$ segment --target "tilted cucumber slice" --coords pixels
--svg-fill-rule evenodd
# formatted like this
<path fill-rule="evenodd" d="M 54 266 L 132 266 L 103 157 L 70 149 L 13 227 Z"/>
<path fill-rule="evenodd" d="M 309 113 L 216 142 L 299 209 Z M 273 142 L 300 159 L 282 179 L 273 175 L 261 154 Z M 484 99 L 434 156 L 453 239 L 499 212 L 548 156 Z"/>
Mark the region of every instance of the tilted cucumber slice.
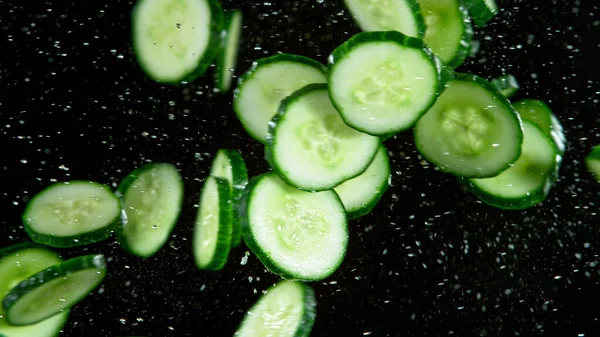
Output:
<path fill-rule="evenodd" d="M 455 68 L 462 64 L 471 51 L 471 43 L 473 31 L 468 12 L 463 6 L 461 0 L 419 0 L 422 14 L 427 27 L 425 34 L 424 41 L 440 59 L 444 61 L 447 66 Z"/>
<path fill-rule="evenodd" d="M 233 106 L 236 114 L 243 126 L 250 136 L 262 143 L 267 143 L 268 122 L 277 114 L 281 101 L 286 97 L 306 85 L 314 83 L 326 83 L 325 68 L 321 63 L 306 57 L 289 54 L 279 54 L 255 61 L 250 69 L 240 77 L 234 96 Z"/>
<path fill-rule="evenodd" d="M 190 81 L 203 74 L 213 60 L 220 46 L 220 35 L 223 23 L 223 12 L 218 0 L 138 0 L 132 12 L 132 28 L 133 48 L 139 63 L 147 75 L 154 80 L 164 83 L 179 83 L 183 81 Z"/>
<path fill-rule="evenodd" d="M 220 149 L 216 155 L 211 166 L 210 175 L 224 179 L 228 182 L 231 192 L 231 200 L 233 212 L 231 242 L 232 247 L 236 247 L 240 244 L 242 236 L 241 233 L 241 220 L 238 213 L 239 203 L 245 188 L 248 182 L 248 176 L 245 163 L 243 158 L 239 152 L 235 150 L 224 149 Z"/>
<path fill-rule="evenodd" d="M 181 176 L 175 166 L 165 163 L 150 163 L 130 173 L 124 181 L 119 185 L 117 193 L 121 198 L 123 209 L 121 226 L 118 227 L 117 234 L 120 243 L 125 250 L 140 257 L 146 258 L 152 256 L 160 250 L 168 239 L 179 217 L 183 200 L 183 182 Z"/>
<path fill-rule="evenodd" d="M 391 178 L 391 172 L 387 150 L 384 145 L 380 145 L 376 155 L 365 171 L 360 175 L 352 179 L 348 180 L 333 188 L 340 198 L 347 212 L 349 219 L 355 219 L 365 215 L 371 212 L 387 189 L 388 189 Z"/>
<path fill-rule="evenodd" d="M 363 31 L 398 31 L 406 35 L 414 37 L 422 38 L 425 31 L 425 26 L 417 0 L 344 0 L 345 4 L 353 18 Z"/>
<path fill-rule="evenodd" d="M 596 145 L 590 152 L 585 159 L 585 162 L 588 169 L 595 177 L 598 182 L 600 182 L 600 145 Z"/>
<path fill-rule="evenodd" d="M 566 147 L 566 138 L 564 134 L 563 126 L 547 104 L 540 100 L 528 99 L 524 99 L 513 103 L 513 106 L 520 115 L 522 119 L 531 121 L 537 125 L 546 134 L 552 137 L 561 155 L 564 154 Z"/>
<path fill-rule="evenodd" d="M 13 325 L 28 325 L 37 323 L 62 312 L 80 302 L 94 289 L 102 282 L 106 274 L 106 262 L 103 255 L 84 255 L 52 266 L 33 275 L 22 281 L 10 290 L 3 299 L 2 304 L 7 322 Z"/>
<path fill-rule="evenodd" d="M 29 203 L 22 217 L 25 230 L 34 242 L 55 247 L 70 247 L 83 245 L 103 240 L 109 237 L 119 219 L 121 209 L 119 201 L 108 186 L 89 181 L 71 181 L 58 183 L 49 186 L 34 196 Z"/>
<path fill-rule="evenodd" d="M 22 281 L 42 270 L 62 262 L 62 259 L 55 253 L 45 248 L 29 243 L 23 243 L 10 246 L 0 250 L 0 299 L 4 298 L 11 289 Z M 0 305 L 0 336 L 15 337 L 55 337 L 59 335 L 61 329 L 69 317 L 70 310 L 68 308 L 63 312 L 48 318 L 35 324 L 24 326 L 19 326 L 9 325 L 6 320 L 4 312 Z"/>
<path fill-rule="evenodd" d="M 519 84 L 517 80 L 513 75 L 508 74 L 499 77 L 492 80 L 492 84 L 496 86 L 505 97 L 509 98 L 515 94 L 520 88 Z"/>
<path fill-rule="evenodd" d="M 470 14 L 474 22 L 478 27 L 482 27 L 498 13 L 499 11 L 498 5 L 497 5 L 495 0 L 464 0 L 468 8 Z"/>
<path fill-rule="evenodd" d="M 222 46 L 216 58 L 216 87 L 222 92 L 228 92 L 231 86 L 234 73 L 237 62 L 240 40 L 242 29 L 242 20 L 243 16 L 241 10 L 237 9 L 235 10 L 225 12 L 225 21 L 224 28 L 221 34 L 222 38 Z"/>
<path fill-rule="evenodd" d="M 556 160 L 559 153 L 552 139 L 547 135 L 534 123 L 523 120 L 524 134 L 521 156 L 512 166 L 495 177 L 482 179 L 469 179 L 468 185 L 473 193 L 486 203 L 502 209 L 525 209 L 536 205 L 545 200 L 555 180 L 556 166 L 561 164 Z"/>
<path fill-rule="evenodd" d="M 254 178 L 250 182 L 242 199 L 242 229 L 245 243 L 270 271 L 285 278 L 309 281 L 323 280 L 337 270 L 343 259 L 348 245 L 348 230 L 346 214 L 342 202 L 333 190 L 314 192 L 301 191 L 287 184 L 273 171 Z"/>
<path fill-rule="evenodd" d="M 454 79 L 450 80 L 445 90 L 434 105 L 417 123 L 414 130 L 415 142 L 418 150 L 426 159 L 439 167 L 442 171 L 459 176 L 474 178 L 485 178 L 495 176 L 506 169 L 520 157 L 523 134 L 520 117 L 506 98 L 491 84 L 477 76 L 457 73 Z"/>
<path fill-rule="evenodd" d="M 395 31 L 386 32 L 365 32 L 357 34 L 335 49 L 329 57 L 329 66 L 328 81 L 330 98 L 346 123 L 353 128 L 372 135 L 381 136 L 399 132 L 410 128 L 434 103 L 441 89 L 441 67 L 439 61 L 423 43 L 420 39 L 409 37 Z"/>
<path fill-rule="evenodd" d="M 314 291 L 307 285 L 300 282 L 283 280 L 270 287 L 249 310 L 234 335 L 234 337 L 247 337 L 266 336 L 289 337 L 308 337 L 312 329 L 316 316 L 316 301 Z"/>
<path fill-rule="evenodd" d="M 205 179 L 202 189 L 194 228 L 193 251 L 196 265 L 199 269 L 214 270 L 219 270 L 226 264 L 231 246 L 232 220 L 231 190 L 227 181 L 223 179 L 210 176 Z"/>
<path fill-rule="evenodd" d="M 339 113 L 332 105 L 325 84 L 311 84 L 297 91 L 282 102 L 279 114 L 271 121 L 269 131 L 266 158 L 270 165 L 290 184 L 304 190 L 319 191 L 330 189 L 346 180 L 357 176 L 365 170 L 375 155 L 380 139 L 358 131 L 345 124 Z"/>

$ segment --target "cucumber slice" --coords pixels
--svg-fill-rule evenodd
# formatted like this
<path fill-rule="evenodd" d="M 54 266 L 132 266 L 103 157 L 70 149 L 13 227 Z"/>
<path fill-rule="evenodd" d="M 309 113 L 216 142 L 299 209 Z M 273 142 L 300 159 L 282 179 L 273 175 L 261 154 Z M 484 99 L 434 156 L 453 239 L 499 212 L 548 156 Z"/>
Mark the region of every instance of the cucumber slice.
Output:
<path fill-rule="evenodd" d="M 232 80 L 237 62 L 240 40 L 242 29 L 242 20 L 243 16 L 241 10 L 237 9 L 235 10 L 225 12 L 225 21 L 224 28 L 221 34 L 222 38 L 222 46 L 216 58 L 216 87 L 222 92 L 228 92 L 231 87 Z"/>
<path fill-rule="evenodd" d="M 348 180 L 333 188 L 340 198 L 348 215 L 349 219 L 356 219 L 369 213 L 376 205 L 389 186 L 389 182 L 391 179 L 391 172 L 387 150 L 384 145 L 380 145 L 376 155 L 366 170 L 360 175 L 352 179 Z"/>
<path fill-rule="evenodd" d="M 475 178 L 484 178 L 496 176 L 507 168 L 518 159 L 521 153 L 522 136 L 522 126 L 519 116 L 504 96 L 491 84 L 477 76 L 464 74 L 455 74 L 455 78 L 450 81 L 435 104 L 417 123 L 414 132 L 417 149 L 424 157 L 445 172 L 460 176 Z"/>
<path fill-rule="evenodd" d="M 478 27 L 482 27 L 498 13 L 499 9 L 497 5 L 495 0 L 464 0 L 474 22 Z"/>
<path fill-rule="evenodd" d="M 596 145 L 590 152 L 585 159 L 585 162 L 586 166 L 590 172 L 594 175 L 597 181 L 600 182 L 600 145 Z"/>
<path fill-rule="evenodd" d="M 556 160 L 559 153 L 552 139 L 547 135 L 534 123 L 524 120 L 523 125 L 524 129 L 521 156 L 512 166 L 495 177 L 482 179 L 470 179 L 467 183 L 473 193 L 486 203 L 502 209 L 525 209 L 536 205 L 545 200 L 555 180 L 556 166 L 561 163 Z"/>
<path fill-rule="evenodd" d="M 354 20 L 360 27 L 364 31 L 398 31 L 406 35 L 419 38 L 423 38 L 425 31 L 425 24 L 423 20 L 417 0 L 344 0 L 345 4 Z"/>
<path fill-rule="evenodd" d="M 241 233 L 241 220 L 238 215 L 239 203 L 245 188 L 248 182 L 248 177 L 245 163 L 243 158 L 239 152 L 235 150 L 222 149 L 217 152 L 211 167 L 210 175 L 224 179 L 228 182 L 231 193 L 231 206 L 233 210 L 231 242 L 232 247 L 236 247 L 240 244 L 242 236 Z"/>
<path fill-rule="evenodd" d="M 321 192 L 310 192 L 299 190 L 285 183 L 277 174 L 271 172 L 252 179 L 249 184 L 242 200 L 242 229 L 245 242 L 250 249 L 270 271 L 284 278 L 311 281 L 323 280 L 337 270 L 343 260 L 348 244 L 348 230 L 346 214 L 342 203 L 333 189 Z"/>
<path fill-rule="evenodd" d="M 312 329 L 316 316 L 316 303 L 314 291 L 307 285 L 300 282 L 288 281 L 281 281 L 268 289 L 250 309 L 245 316 L 234 336 L 239 337 L 274 336 L 281 337 L 308 337 Z"/>
<path fill-rule="evenodd" d="M 103 281 L 106 274 L 106 262 L 103 255 L 84 255 L 52 266 L 29 277 L 18 284 L 7 293 L 2 302 L 6 320 L 9 324 L 19 326 L 35 324 L 74 306 L 82 300 Z"/>
<path fill-rule="evenodd" d="M 231 193 L 228 182 L 223 179 L 210 176 L 205 179 L 201 193 L 198 212 L 196 218 L 194 230 L 193 251 L 196 264 L 199 269 L 214 270 L 220 270 L 226 264 L 231 246 L 232 218 Z"/>
<path fill-rule="evenodd" d="M 223 14 L 219 1 L 215 0 L 137 0 L 132 12 L 132 28 L 133 48 L 140 66 L 151 79 L 164 83 L 179 83 L 185 81 L 190 81 L 203 74 L 213 60 L 220 46 L 220 35 L 223 23 Z"/>
<path fill-rule="evenodd" d="M 506 97 L 509 98 L 515 94 L 520 88 L 519 84 L 517 80 L 513 75 L 507 74 L 492 80 L 491 83 L 496 86 L 501 93 Z"/>
<path fill-rule="evenodd" d="M 119 219 L 121 210 L 119 201 L 108 186 L 89 181 L 70 181 L 72 182 L 56 183 L 46 188 L 33 197 L 29 203 L 22 217 L 25 230 L 34 242 L 55 247 L 71 247 L 89 244 L 103 240 L 109 237 Z"/>
<path fill-rule="evenodd" d="M 469 55 L 471 51 L 471 43 L 473 31 L 468 12 L 463 6 L 461 0 L 419 0 L 421 11 L 427 28 L 425 33 L 424 42 L 431 48 L 434 53 L 450 67 L 455 68 L 462 64 Z"/>
<path fill-rule="evenodd" d="M 552 138 L 558 150 L 561 157 L 564 155 L 567 141 L 564 132 L 563 126 L 547 104 L 540 100 L 528 99 L 524 99 L 512 104 L 523 120 L 527 120 L 532 122 L 538 126 L 544 133 Z"/>
<path fill-rule="evenodd" d="M 335 49 L 329 58 L 329 68 L 328 81 L 330 97 L 334 105 L 348 125 L 360 131 L 373 135 L 381 136 L 405 130 L 411 127 L 434 103 L 441 89 L 441 71 L 439 62 L 421 40 L 407 36 L 395 31 L 386 32 L 365 32 L 357 34 Z"/>
<path fill-rule="evenodd" d="M 150 163 L 132 172 L 118 187 L 117 194 L 121 199 L 123 207 L 121 226 L 118 227 L 117 236 L 121 245 L 126 251 L 143 258 L 151 257 L 161 249 L 168 239 L 177 221 L 181 210 L 183 199 L 183 181 L 175 166 L 165 163 Z"/>
<path fill-rule="evenodd" d="M 250 136 L 262 143 L 267 143 L 268 123 L 277 113 L 281 100 L 301 88 L 312 83 L 327 83 L 324 65 L 316 61 L 302 56 L 287 54 L 279 54 L 255 61 L 250 69 L 239 79 L 238 86 L 235 91 L 233 106 L 237 116 L 245 129 Z"/>
<path fill-rule="evenodd" d="M 62 259 L 55 253 L 42 247 L 28 243 L 22 243 L 13 245 L 0 250 L 0 299 L 2 299 L 11 289 L 22 281 L 42 270 L 62 262 Z M 10 337 L 53 337 L 57 336 L 69 317 L 70 309 L 32 325 L 20 326 L 9 325 L 4 317 L 6 315 L 0 305 L 0 335 Z"/>
<path fill-rule="evenodd" d="M 328 95 L 327 84 L 311 84 L 297 91 L 282 102 L 279 114 L 271 121 L 266 150 L 266 158 L 269 163 L 282 177 L 286 182 L 303 190 L 316 191 L 331 189 L 344 181 L 357 176 L 365 170 L 375 155 L 380 142 L 379 138 L 355 130 L 345 124 L 340 115 L 332 105 Z"/>

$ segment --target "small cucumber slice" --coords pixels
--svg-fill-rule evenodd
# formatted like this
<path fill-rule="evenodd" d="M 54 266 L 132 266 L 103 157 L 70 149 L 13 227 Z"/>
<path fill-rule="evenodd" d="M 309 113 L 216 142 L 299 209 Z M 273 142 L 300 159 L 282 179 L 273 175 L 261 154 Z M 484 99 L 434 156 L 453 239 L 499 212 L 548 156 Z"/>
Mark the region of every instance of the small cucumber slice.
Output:
<path fill-rule="evenodd" d="M 374 156 L 380 143 L 379 138 L 358 131 L 345 124 L 337 110 L 332 106 L 326 84 L 311 84 L 299 90 L 284 100 L 281 105 L 279 114 L 271 121 L 266 150 L 266 158 L 270 165 L 290 184 L 304 190 L 313 191 L 319 191 L 331 189 L 346 180 L 357 176 L 365 170 Z"/>
<path fill-rule="evenodd" d="M 464 0 L 474 22 L 478 27 L 482 27 L 496 15 L 499 11 L 498 5 L 495 0 Z"/>
<path fill-rule="evenodd" d="M 365 32 L 357 34 L 335 49 L 329 57 L 328 83 L 331 100 L 345 122 L 354 129 L 376 136 L 382 136 L 399 132 L 410 128 L 435 102 L 441 89 L 441 67 L 439 61 L 420 39 L 409 37 L 395 31 L 386 32 Z"/>
<path fill-rule="evenodd" d="M 196 264 L 199 269 L 214 270 L 219 270 L 226 264 L 231 246 L 232 218 L 231 192 L 227 181 L 223 179 L 210 176 L 205 179 L 201 193 L 198 212 L 196 218 L 194 229 L 193 247 L 193 251 Z"/>
<path fill-rule="evenodd" d="M 492 79 L 491 83 L 498 88 L 498 89 L 505 97 L 509 98 L 516 94 L 520 88 L 520 86 L 517 80 L 513 75 L 507 74 L 494 79 Z"/>
<path fill-rule="evenodd" d="M 586 166 L 590 172 L 594 175 L 597 181 L 600 182 L 600 145 L 596 145 L 590 152 L 585 159 L 585 162 Z"/>
<path fill-rule="evenodd" d="M 37 245 L 29 243 L 22 243 L 10 246 L 0 250 L 0 299 L 4 298 L 11 289 L 22 281 L 42 270 L 62 262 L 62 259 L 55 253 L 47 249 Z M 16 326 L 8 324 L 5 318 L 5 314 L 0 305 L 0 335 L 10 337 L 53 337 L 57 336 L 69 317 L 70 310 L 68 309 L 61 313 L 48 318 L 35 324 L 24 326 Z"/>
<path fill-rule="evenodd" d="M 312 329 L 316 316 L 316 302 L 314 292 L 309 286 L 300 282 L 288 281 L 283 280 L 269 288 L 249 310 L 234 335 L 234 337 L 249 337 L 266 336 L 289 337 L 308 337 Z"/>
<path fill-rule="evenodd" d="M 391 179 L 391 172 L 387 150 L 384 145 L 380 145 L 376 155 L 365 171 L 360 175 L 352 179 L 348 180 L 333 188 L 340 198 L 347 212 L 349 219 L 356 219 L 369 213 L 376 205 L 389 186 L 389 182 Z"/>
<path fill-rule="evenodd" d="M 140 257 L 147 258 L 157 253 L 164 245 L 168 239 L 179 217 L 182 205 L 184 188 L 181 176 L 174 165 L 165 163 L 150 163 L 132 172 L 118 187 L 117 194 L 121 199 L 123 207 L 121 226 L 118 227 L 117 236 L 122 247 L 127 251 Z"/>
<path fill-rule="evenodd" d="M 220 35 L 223 23 L 223 12 L 219 1 L 215 0 L 138 0 L 132 12 L 132 28 L 133 48 L 139 64 L 148 76 L 153 80 L 164 83 L 174 84 L 186 81 L 190 81 L 203 74 L 212 62 L 220 46 Z"/>
<path fill-rule="evenodd" d="M 2 302 L 6 320 L 9 324 L 19 326 L 35 324 L 70 308 L 81 301 L 102 282 L 106 274 L 106 262 L 103 255 L 84 255 L 52 266 L 29 277 L 18 284 L 7 293 Z"/>
<path fill-rule="evenodd" d="M 222 46 L 216 58 L 216 87 L 222 92 L 227 92 L 231 89 L 232 80 L 237 62 L 240 40 L 242 29 L 242 20 L 243 16 L 241 10 L 237 9 L 235 10 L 225 12 L 225 21 L 224 28 L 221 34 L 222 38 Z"/>
<path fill-rule="evenodd" d="M 425 26 L 417 0 L 344 0 L 345 4 L 354 20 L 360 27 L 364 31 L 398 31 L 406 35 L 419 38 L 423 37 L 425 30 Z"/>
<path fill-rule="evenodd" d="M 314 83 L 326 83 L 325 68 L 321 63 L 306 57 L 289 54 L 279 54 L 255 61 L 250 69 L 240 77 L 234 96 L 233 108 L 243 126 L 250 136 L 262 143 L 267 143 L 268 124 L 277 113 L 281 102 L 284 98 L 306 85 Z"/>
<path fill-rule="evenodd" d="M 232 247 L 236 247 L 240 244 L 242 236 L 241 233 L 241 220 L 238 213 L 239 203 L 245 188 L 248 182 L 248 176 L 245 163 L 243 158 L 239 152 L 235 150 L 224 149 L 220 149 L 216 155 L 211 166 L 210 175 L 224 179 L 228 182 L 232 195 L 231 200 L 233 212 L 231 242 Z"/>
<path fill-rule="evenodd" d="M 342 203 L 337 194 L 332 190 L 320 192 L 310 192 L 299 190 L 285 183 L 277 174 L 270 172 L 252 179 L 249 184 L 242 200 L 242 229 L 245 243 L 270 271 L 284 278 L 311 281 L 323 280 L 337 270 L 343 260 L 348 244 L 348 230 L 346 214 Z"/>
<path fill-rule="evenodd" d="M 506 169 L 520 157 L 523 135 L 521 121 L 517 113 L 506 98 L 491 84 L 477 76 L 457 73 L 454 79 L 450 80 L 445 89 L 435 104 L 417 123 L 414 130 L 415 142 L 418 150 L 424 157 L 445 172 L 460 176 L 475 178 L 485 178 L 495 176 Z"/>
<path fill-rule="evenodd" d="M 114 224 L 118 222 L 121 209 L 119 201 L 108 186 L 89 181 L 70 181 L 72 182 L 56 183 L 48 187 L 37 194 L 31 199 L 22 217 L 25 230 L 34 242 L 55 247 L 73 247 L 97 242 L 108 238 L 114 228 Z"/>

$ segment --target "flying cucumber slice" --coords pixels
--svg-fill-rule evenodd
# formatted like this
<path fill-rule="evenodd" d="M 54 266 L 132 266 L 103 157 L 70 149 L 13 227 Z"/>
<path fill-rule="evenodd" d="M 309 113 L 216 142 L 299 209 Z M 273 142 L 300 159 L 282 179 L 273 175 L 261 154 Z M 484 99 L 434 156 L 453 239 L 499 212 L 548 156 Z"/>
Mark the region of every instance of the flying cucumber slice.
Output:
<path fill-rule="evenodd" d="M 344 0 L 345 4 L 354 20 L 360 27 L 364 31 L 398 31 L 406 35 L 419 38 L 423 37 L 425 30 L 425 26 L 419 5 L 416 0 Z"/>
<path fill-rule="evenodd" d="M 585 159 L 585 163 L 588 169 L 595 177 L 598 182 L 600 182 L 600 145 L 596 145 L 590 152 Z"/>
<path fill-rule="evenodd" d="M 222 38 L 222 46 L 216 58 L 216 87 L 222 92 L 227 92 L 231 89 L 232 80 L 237 62 L 240 40 L 242 29 L 242 13 L 240 9 L 236 10 L 225 12 L 225 21 L 224 28 L 221 34 Z"/>
<path fill-rule="evenodd" d="M 513 75 L 507 74 L 494 79 L 491 81 L 493 85 L 495 85 L 505 97 L 509 98 L 516 94 L 520 88 L 520 86 L 517 80 Z"/>
<path fill-rule="evenodd" d="M 485 26 L 487 22 L 491 20 L 499 11 L 498 5 L 495 0 L 464 0 L 471 16 L 475 24 L 479 27 Z"/>

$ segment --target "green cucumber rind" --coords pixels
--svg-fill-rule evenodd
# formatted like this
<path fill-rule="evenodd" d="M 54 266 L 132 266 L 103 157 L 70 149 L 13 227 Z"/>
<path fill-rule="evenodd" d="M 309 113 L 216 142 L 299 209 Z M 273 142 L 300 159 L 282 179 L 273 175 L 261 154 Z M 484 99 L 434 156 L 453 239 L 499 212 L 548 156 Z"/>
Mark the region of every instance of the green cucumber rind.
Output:
<path fill-rule="evenodd" d="M 462 17 L 463 29 L 463 34 L 457 50 L 453 58 L 446 63 L 447 66 L 453 68 L 457 68 L 468 58 L 472 51 L 472 43 L 474 32 L 469 13 L 466 7 L 461 0 L 459 0 L 459 6 L 458 10 Z"/>
<path fill-rule="evenodd" d="M 490 21 L 499 11 L 497 5 L 495 11 L 490 9 L 485 3 L 485 0 L 464 0 L 467 6 L 470 14 L 474 23 L 475 23 L 477 27 L 482 27 L 486 25 L 488 21 Z"/>
<path fill-rule="evenodd" d="M 424 37 L 426 29 L 426 25 L 423 17 L 421 13 L 421 9 L 419 5 L 418 0 L 404 0 L 410 9 L 414 17 L 417 28 L 418 35 L 416 37 L 421 39 Z M 345 0 L 345 6 L 348 10 L 348 11 L 352 16 L 352 9 L 346 4 Z M 353 20 L 359 28 L 363 31 L 365 31 L 357 21 Z"/>
<path fill-rule="evenodd" d="M 222 152 L 229 160 L 232 172 L 232 188 L 231 190 L 232 200 L 233 220 L 232 225 L 233 225 L 232 232 L 231 247 L 238 247 L 242 240 L 241 225 L 241 221 L 238 210 L 240 201 L 243 195 L 245 188 L 248 183 L 248 175 L 246 166 L 243 158 L 239 151 L 230 149 L 220 149 L 219 152 Z"/>
<path fill-rule="evenodd" d="M 491 83 L 496 86 L 505 97 L 509 98 L 516 94 L 520 88 L 520 86 L 517 80 L 512 74 L 507 74 L 493 79 L 492 78 Z"/>
<path fill-rule="evenodd" d="M 102 241 L 107 239 L 115 229 L 116 225 L 120 222 L 120 217 L 118 216 L 111 220 L 109 224 L 96 230 L 80 234 L 69 236 L 56 236 L 38 233 L 31 227 L 27 218 L 30 210 L 33 205 L 35 200 L 44 193 L 60 185 L 64 185 L 64 182 L 58 182 L 46 187 L 35 195 L 28 203 L 22 216 L 22 220 L 25 231 L 31 239 L 36 243 L 58 248 L 68 248 L 90 244 Z M 80 180 L 68 181 L 69 185 L 77 184 L 94 185 L 102 188 L 110 193 L 111 189 L 109 186 L 92 181 Z M 119 199 L 115 196 L 115 202 L 120 205 Z"/>
<path fill-rule="evenodd" d="M 596 162 L 600 162 L 600 145 L 595 145 L 590 151 L 585 158 L 585 163 L 587 168 L 590 173 L 592 173 L 598 182 L 600 182 L 600 172 L 596 172 L 593 170 L 591 165 Z"/>
<path fill-rule="evenodd" d="M 277 173 L 269 172 L 252 178 L 247 186 L 240 205 L 240 213 L 242 220 L 242 231 L 245 244 L 258 258 L 269 271 L 285 279 L 291 280 L 308 281 L 318 281 L 326 278 L 330 276 L 336 271 L 343 262 L 347 249 L 343 251 L 337 264 L 332 268 L 330 273 L 321 275 L 317 278 L 305 278 L 281 268 L 276 264 L 255 240 L 252 231 L 252 225 L 249 220 L 250 218 L 250 212 L 249 208 L 253 195 L 254 188 L 261 180 Z M 335 192 L 334 193 L 343 209 L 343 204 Z"/>
<path fill-rule="evenodd" d="M 216 71 L 215 72 L 215 84 L 221 93 L 230 91 L 231 81 L 229 86 L 226 86 L 225 76 L 231 76 L 234 74 L 229 74 L 229 69 L 226 69 L 227 51 L 227 44 L 230 38 L 230 33 L 233 28 L 232 26 L 234 19 L 237 15 L 243 15 L 240 9 L 229 10 L 224 12 L 224 22 L 220 37 L 221 37 L 221 43 L 220 48 L 215 58 Z M 223 73 L 227 71 L 227 74 Z"/>
<path fill-rule="evenodd" d="M 198 269 L 216 271 L 222 269 L 228 261 L 231 246 L 232 232 L 231 228 L 232 222 L 232 205 L 230 201 L 231 193 L 228 182 L 224 179 L 212 176 L 206 178 L 205 182 L 210 179 L 214 179 L 216 183 L 218 191 L 219 217 L 219 228 L 217 236 L 217 241 L 213 258 L 210 263 L 205 266 L 201 266 L 196 260 L 195 263 Z M 197 211 L 200 212 L 201 204 Z M 194 250 L 196 247 L 194 243 Z"/>
<path fill-rule="evenodd" d="M 494 195 L 480 189 L 467 178 L 459 177 L 459 181 L 467 186 L 468 190 L 482 201 L 487 204 L 494 207 L 506 210 L 521 210 L 533 207 L 544 201 L 547 197 L 557 178 L 559 169 L 562 162 L 562 156 L 558 148 L 550 135 L 546 134 L 538 125 L 529 121 L 525 122 L 539 130 L 548 143 L 552 145 L 556 158 L 556 164 L 546 173 L 546 178 L 544 184 L 538 189 L 532 192 L 527 196 L 523 198 L 505 198 Z"/>
<path fill-rule="evenodd" d="M 523 127 L 521 117 L 512 106 L 509 100 L 492 84 L 480 77 L 476 75 L 466 73 L 448 72 L 448 80 L 454 79 L 459 80 L 476 82 L 476 83 L 494 94 L 500 104 L 501 104 L 508 110 L 512 112 L 512 115 L 519 126 L 520 130 L 518 142 L 522 144 L 523 140 Z M 521 154 L 521 146 L 515 152 L 515 154 L 509 163 L 495 172 L 483 175 L 468 177 L 466 178 L 487 178 L 495 176 L 510 167 L 512 163 L 516 162 Z M 460 175 L 450 170 L 446 169 L 440 162 L 431 158 L 420 151 L 419 152 L 426 160 L 439 168 L 442 172 L 458 176 Z M 421 142 L 416 131 L 417 129 L 413 128 L 414 141 L 418 149 Z"/>
<path fill-rule="evenodd" d="M 50 281 L 64 277 L 81 270 L 90 269 L 97 269 L 102 275 L 94 285 L 89 287 L 90 292 L 98 286 L 103 281 L 106 276 L 106 261 L 103 255 L 99 254 L 90 254 L 73 258 L 48 268 L 37 273 L 24 280 L 14 287 L 7 293 L 2 301 L 2 305 L 5 313 L 5 318 L 9 324 L 14 324 L 11 321 L 11 307 L 24 295 Z M 71 307 L 79 303 L 88 296 L 89 292 L 78 299 L 74 301 Z M 30 322 L 31 325 L 39 322 L 58 313 L 58 312 L 50 315 L 36 322 Z"/>
<path fill-rule="evenodd" d="M 261 139 L 265 136 L 258 136 L 246 126 L 246 122 L 243 120 L 241 110 L 240 110 L 238 97 L 246 81 L 251 79 L 258 70 L 262 67 L 270 64 L 284 61 L 291 62 L 301 63 L 319 70 L 326 74 L 327 69 L 325 65 L 313 59 L 299 55 L 282 53 L 259 59 L 253 62 L 252 66 L 241 76 L 238 79 L 237 85 L 234 91 L 233 105 L 233 109 L 243 127 L 250 136 L 259 142 L 264 143 Z"/>
<path fill-rule="evenodd" d="M 116 236 L 121 247 L 127 252 L 133 255 L 143 258 L 148 258 L 156 254 L 161 249 L 164 247 L 165 242 L 161 245 L 157 246 L 157 248 L 148 254 L 141 254 L 140 252 L 136 252 L 134 248 L 132 248 L 126 234 L 122 228 L 127 224 L 127 217 L 125 210 L 124 196 L 128 189 L 140 175 L 160 165 L 169 165 L 176 169 L 175 165 L 164 163 L 149 163 L 137 168 L 128 174 L 124 180 L 119 185 L 115 193 L 118 198 L 119 198 L 122 209 L 120 218 L 115 229 Z M 180 217 L 178 215 L 169 226 L 171 227 L 169 231 L 172 232 Z M 183 202 L 183 180 L 179 175 L 181 188 L 181 199 Z M 180 203 L 180 209 L 182 206 Z"/>
<path fill-rule="evenodd" d="M 314 84 L 309 84 L 299 89 L 287 97 L 283 99 L 277 113 L 269 123 L 269 126 L 267 136 L 267 143 L 265 147 L 265 159 L 271 168 L 273 168 L 286 183 L 301 190 L 310 191 L 315 191 L 312 189 L 306 189 L 296 184 L 287 177 L 279 166 L 277 160 L 275 160 L 272 149 L 275 146 L 277 130 L 277 124 L 285 119 L 287 107 L 306 94 L 316 90 L 328 90 L 328 85 L 323 83 L 312 83 Z M 375 150 L 368 161 L 365 161 L 364 167 L 356 175 L 349 175 L 332 182 L 332 183 L 318 190 L 321 191 L 332 189 L 343 182 L 358 176 L 364 172 L 377 153 Z"/>
<path fill-rule="evenodd" d="M 137 52 L 137 43 L 135 38 L 132 39 L 132 45 L 137 62 L 147 76 L 156 82 L 171 85 L 181 85 L 194 80 L 198 77 L 203 75 L 212 63 L 220 49 L 221 39 L 221 33 L 224 22 L 224 14 L 220 2 L 217 0 L 205 0 L 211 12 L 211 21 L 209 42 L 204 52 L 203 57 L 199 60 L 195 69 L 187 74 L 176 80 L 166 81 L 156 79 L 151 75 L 152 73 L 148 67 L 143 62 L 139 56 L 140 52 Z M 135 22 L 137 14 L 137 5 L 143 1 L 152 1 L 150 0 L 138 0 L 141 1 L 135 4 L 131 14 L 131 21 Z"/>
<path fill-rule="evenodd" d="M 444 79 L 442 75 L 444 66 L 442 62 L 421 39 L 408 36 L 396 31 L 381 31 L 377 32 L 363 32 L 355 35 L 333 50 L 328 58 L 327 75 L 329 95 L 333 106 L 339 111 L 342 118 L 349 126 L 361 132 L 369 134 L 370 133 L 359 125 L 355 125 L 349 122 L 343 111 L 344 110 L 335 99 L 331 92 L 330 80 L 335 68 L 336 64 L 355 48 L 365 43 L 371 43 L 379 41 L 389 41 L 394 42 L 402 46 L 420 50 L 432 63 L 437 71 L 438 86 L 435 89 L 434 97 L 428 106 L 418 113 L 413 124 L 401 129 L 382 135 L 375 135 L 389 138 L 391 134 L 395 134 L 406 130 L 413 126 L 418 120 L 421 117 L 429 110 L 443 90 L 444 86 Z"/>

